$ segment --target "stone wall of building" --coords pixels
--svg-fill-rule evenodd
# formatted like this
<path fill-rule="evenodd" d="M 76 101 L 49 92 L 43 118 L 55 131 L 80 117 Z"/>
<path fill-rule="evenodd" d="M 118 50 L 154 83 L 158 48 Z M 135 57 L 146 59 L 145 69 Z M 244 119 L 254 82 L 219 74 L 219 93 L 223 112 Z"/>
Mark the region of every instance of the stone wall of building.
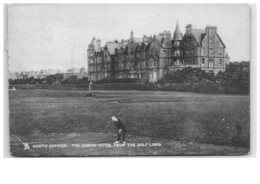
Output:
<path fill-rule="evenodd" d="M 169 72 L 175 71 L 187 67 L 197 67 L 207 71 L 216 73 L 220 71 L 225 71 L 225 64 L 229 62 L 229 58 L 225 50 L 226 48 L 223 42 L 217 32 L 217 28 L 214 26 L 208 26 L 204 29 L 193 29 L 191 24 L 187 25 L 185 34 L 183 36 L 177 23 L 173 36 L 171 35 L 170 31 L 165 31 L 159 35 L 149 36 L 144 36 L 141 38 L 136 38 L 133 31 L 131 31 L 129 39 L 127 40 L 107 42 L 104 47 L 101 47 L 101 40 L 93 38 L 88 48 L 88 67 L 89 80 L 96 81 L 109 77 L 117 79 L 124 78 L 139 78 L 151 82 L 156 82 Z"/>

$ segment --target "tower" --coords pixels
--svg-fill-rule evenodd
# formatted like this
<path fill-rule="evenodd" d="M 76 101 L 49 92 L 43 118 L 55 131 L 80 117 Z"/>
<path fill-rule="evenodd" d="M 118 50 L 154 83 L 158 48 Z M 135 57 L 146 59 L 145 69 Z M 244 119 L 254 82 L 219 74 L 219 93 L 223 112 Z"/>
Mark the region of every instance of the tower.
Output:
<path fill-rule="evenodd" d="M 88 46 L 87 52 L 88 62 L 88 77 L 90 81 L 95 81 L 96 79 L 96 70 L 95 63 L 96 65 L 95 60 L 95 37 L 94 37 L 91 42 Z"/>
<path fill-rule="evenodd" d="M 177 22 L 175 30 L 173 36 L 173 64 L 177 66 L 180 66 L 182 63 L 182 58 L 181 47 L 181 43 L 183 36 L 180 30 L 178 22 Z"/>
<path fill-rule="evenodd" d="M 130 35 L 130 40 L 134 40 L 134 34 L 133 30 L 131 30 Z"/>
<path fill-rule="evenodd" d="M 158 72 L 158 79 L 161 79 L 166 73 L 167 67 L 169 66 L 171 59 L 172 48 L 171 35 L 170 31 L 165 31 L 161 34 L 162 36 L 162 44 L 159 55 Z"/>
<path fill-rule="evenodd" d="M 134 34 L 133 30 L 131 30 L 130 35 L 130 39 L 129 40 L 132 45 L 134 42 Z"/>

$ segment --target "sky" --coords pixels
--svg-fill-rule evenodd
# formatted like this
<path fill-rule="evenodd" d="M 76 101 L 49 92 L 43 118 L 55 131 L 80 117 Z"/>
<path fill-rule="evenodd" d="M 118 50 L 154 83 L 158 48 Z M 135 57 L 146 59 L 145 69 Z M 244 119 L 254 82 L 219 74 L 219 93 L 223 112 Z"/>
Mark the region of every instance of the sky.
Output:
<path fill-rule="evenodd" d="M 8 66 L 10 72 L 49 69 L 56 69 L 65 70 L 73 67 L 78 68 L 83 67 L 87 68 L 87 47 L 93 37 L 101 39 L 102 47 L 106 41 L 126 39 L 130 38 L 130 31 L 133 30 L 135 37 L 141 37 L 144 35 L 154 35 L 169 29 L 173 35 L 177 21 L 183 34 L 185 33 L 185 25 L 192 24 L 193 28 L 204 29 L 208 25 L 212 25 L 217 26 L 217 31 L 227 48 L 227 51 L 232 61 L 250 60 L 250 10 L 247 5 L 239 4 L 212 5 L 172 4 L 141 4 L 137 5 L 131 4 L 101 4 L 97 5 L 93 4 L 79 4 L 75 5 L 69 4 L 64 5 L 60 4 L 25 5 L 21 4 L 17 5 L 13 4 L 8 6 L 6 20 L 6 47 L 8 51 Z"/>

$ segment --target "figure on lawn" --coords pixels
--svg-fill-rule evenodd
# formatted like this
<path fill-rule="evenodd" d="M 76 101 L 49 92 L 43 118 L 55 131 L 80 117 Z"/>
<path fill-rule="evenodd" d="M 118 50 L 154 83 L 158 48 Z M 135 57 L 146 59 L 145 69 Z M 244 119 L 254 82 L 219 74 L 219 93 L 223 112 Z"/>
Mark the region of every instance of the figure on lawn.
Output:
<path fill-rule="evenodd" d="M 109 120 L 109 123 L 114 123 L 116 125 L 117 131 L 117 141 L 114 143 L 120 143 L 121 141 L 121 143 L 125 144 L 125 140 L 126 132 L 125 124 L 122 120 L 115 116 L 112 116 L 111 119 L 112 121 L 110 122 Z M 122 140 L 120 141 L 120 140 L 122 136 Z"/>

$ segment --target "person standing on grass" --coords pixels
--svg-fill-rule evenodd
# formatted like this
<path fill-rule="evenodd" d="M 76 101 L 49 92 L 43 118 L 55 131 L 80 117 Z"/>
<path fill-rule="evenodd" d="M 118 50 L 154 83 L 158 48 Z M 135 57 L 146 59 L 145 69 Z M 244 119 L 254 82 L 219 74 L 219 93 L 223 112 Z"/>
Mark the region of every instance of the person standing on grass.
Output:
<path fill-rule="evenodd" d="M 115 116 L 112 116 L 111 119 L 113 121 L 108 123 L 115 123 L 117 130 L 117 141 L 114 143 L 120 143 L 120 139 L 122 136 L 122 140 L 123 142 L 121 143 L 125 144 L 126 129 L 125 124 L 123 121 Z"/>

